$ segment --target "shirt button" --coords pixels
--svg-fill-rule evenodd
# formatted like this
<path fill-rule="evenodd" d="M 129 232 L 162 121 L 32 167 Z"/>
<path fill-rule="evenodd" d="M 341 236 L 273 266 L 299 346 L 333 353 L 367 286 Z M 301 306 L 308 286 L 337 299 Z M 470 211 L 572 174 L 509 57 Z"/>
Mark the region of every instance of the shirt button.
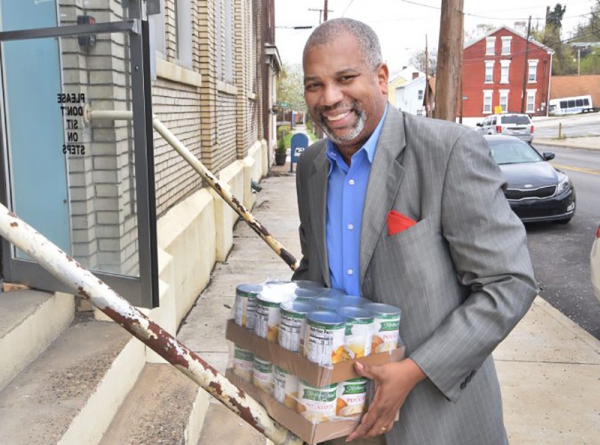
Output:
<path fill-rule="evenodd" d="M 348 269 L 347 273 L 349 274 L 347 275 L 353 275 L 354 271 L 352 269 Z"/>
<path fill-rule="evenodd" d="M 355 183 L 356 182 L 352 179 L 350 179 L 349 182 L 350 185 L 354 185 Z"/>
<path fill-rule="evenodd" d="M 349 229 L 347 230 L 353 230 L 354 226 L 353 224 L 348 224 L 347 228 Z"/>

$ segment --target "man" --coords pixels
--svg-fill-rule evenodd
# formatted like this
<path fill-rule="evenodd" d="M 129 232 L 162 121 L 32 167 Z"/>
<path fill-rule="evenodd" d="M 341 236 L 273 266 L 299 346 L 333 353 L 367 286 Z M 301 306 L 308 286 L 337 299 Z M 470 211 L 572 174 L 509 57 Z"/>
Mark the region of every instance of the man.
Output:
<path fill-rule="evenodd" d="M 357 372 L 377 382 L 377 389 L 367 413 L 347 441 L 394 445 L 492 445 L 508 443 L 502 417 L 501 395 L 491 353 L 525 314 L 537 293 L 523 227 L 504 199 L 501 174 L 484 140 L 473 131 L 457 124 L 400 113 L 387 104 L 388 67 L 383 63 L 377 37 L 369 26 L 347 18 L 326 21 L 310 36 L 303 53 L 305 97 L 311 117 L 328 134 L 328 140 L 319 141 L 303 153 L 297 169 L 297 188 L 301 223 L 300 230 L 303 258 L 293 279 L 308 279 L 402 308 L 400 335 L 406 347 L 406 360 L 377 367 L 357 366 Z M 399 422 L 393 422 L 399 410 Z"/>

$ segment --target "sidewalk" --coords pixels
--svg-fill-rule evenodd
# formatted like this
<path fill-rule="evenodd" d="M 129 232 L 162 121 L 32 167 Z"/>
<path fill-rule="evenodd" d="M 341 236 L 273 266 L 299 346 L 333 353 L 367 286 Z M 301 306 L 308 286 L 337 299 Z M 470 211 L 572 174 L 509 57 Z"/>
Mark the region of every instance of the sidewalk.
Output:
<path fill-rule="evenodd" d="M 528 314 L 511 334 L 494 353 L 503 393 L 506 426 L 512 445 L 585 444 L 598 444 L 600 425 L 600 342 L 580 328 L 543 300 L 538 297 Z M 230 315 L 234 300 L 235 288 L 238 284 L 262 282 L 268 278 L 290 279 L 291 272 L 282 260 L 257 236 L 243 222 L 239 222 L 234 233 L 234 246 L 226 262 L 215 266 L 210 285 L 202 294 L 180 330 L 178 338 L 223 373 L 228 362 L 228 345 L 224 339 L 225 321 Z M 262 182 L 263 189 L 253 210 L 253 214 L 282 244 L 299 257 L 300 251 L 297 234 L 298 222 L 295 187 L 295 173 L 289 173 L 289 163 L 281 167 L 273 167 L 271 175 Z M 213 401 L 206 420 L 200 444 L 226 443 L 230 445 L 265 444 L 265 440 L 240 419 Z"/>
<path fill-rule="evenodd" d="M 587 136 L 583 137 L 571 137 L 563 139 L 534 138 L 533 145 L 542 145 L 559 146 L 573 148 L 578 148 L 590 150 L 600 150 L 600 136 Z"/>

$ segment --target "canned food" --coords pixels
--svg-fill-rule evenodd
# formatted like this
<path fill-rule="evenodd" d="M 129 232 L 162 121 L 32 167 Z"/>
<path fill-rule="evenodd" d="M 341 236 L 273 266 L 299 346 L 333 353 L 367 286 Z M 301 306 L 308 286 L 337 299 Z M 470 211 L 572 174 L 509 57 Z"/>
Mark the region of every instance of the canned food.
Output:
<path fill-rule="evenodd" d="M 378 303 L 371 303 L 362 307 L 370 311 L 374 314 L 374 322 L 372 346 L 372 353 L 388 352 L 397 349 L 399 337 L 399 327 L 401 314 L 401 310 L 394 306 Z"/>
<path fill-rule="evenodd" d="M 235 323 L 250 330 L 254 330 L 255 315 L 257 296 L 263 289 L 262 285 L 254 284 L 241 284 L 236 287 L 236 293 L 234 317 Z"/>
<path fill-rule="evenodd" d="M 298 391 L 299 379 L 282 368 L 274 365 L 274 387 L 273 394 L 275 399 L 290 409 L 296 410 L 297 406 Z"/>
<path fill-rule="evenodd" d="M 343 291 L 338 289 L 330 288 L 328 290 L 327 288 L 323 295 L 325 297 L 335 298 L 339 298 L 344 296 L 347 294 Z"/>
<path fill-rule="evenodd" d="M 253 384 L 257 387 L 265 392 L 270 395 L 273 391 L 274 381 L 273 368 L 273 364 L 256 356 L 255 355 L 253 363 Z"/>
<path fill-rule="evenodd" d="M 308 313 L 315 310 L 314 306 L 305 302 L 296 300 L 294 301 L 282 303 L 280 307 L 280 319 L 279 334 L 278 338 L 280 346 L 291 351 L 296 352 L 302 351 L 304 345 L 304 341 L 306 330 L 306 317 Z"/>
<path fill-rule="evenodd" d="M 344 344 L 345 348 L 343 360 L 351 360 L 362 357 L 369 356 L 371 352 L 373 338 L 374 318 L 373 313 L 361 307 L 351 306 L 339 308 L 338 314 L 342 315 L 346 321 Z"/>
<path fill-rule="evenodd" d="M 299 397 L 297 405 L 297 412 L 314 424 L 330 421 L 336 416 L 336 404 L 338 383 L 323 387 L 313 387 L 300 379 L 299 388 Z"/>
<path fill-rule="evenodd" d="M 313 299 L 311 303 L 320 310 L 326 310 L 335 311 L 342 306 L 341 300 L 337 298 L 325 297 L 320 297 Z"/>
<path fill-rule="evenodd" d="M 233 370 L 234 374 L 238 375 L 239 377 L 248 382 L 252 382 L 253 372 L 253 368 L 254 354 L 250 351 L 235 346 L 234 349 Z"/>
<path fill-rule="evenodd" d="M 307 331 L 305 343 L 305 355 L 309 360 L 322 366 L 329 366 L 341 362 L 344 351 L 345 325 L 345 319 L 340 315 L 334 312 L 325 311 L 310 312 L 307 316 Z"/>
<path fill-rule="evenodd" d="M 367 388 L 368 380 L 365 378 L 358 378 L 339 383 L 338 388 L 338 396 L 336 406 L 336 415 L 342 417 L 356 417 L 361 415 L 365 410 L 366 404 Z"/>
<path fill-rule="evenodd" d="M 366 298 L 365 298 L 358 296 L 350 295 L 346 295 L 339 298 L 342 302 L 342 306 L 364 306 L 364 305 L 372 303 L 372 301 Z"/>
<path fill-rule="evenodd" d="M 272 342 L 277 342 L 280 320 L 280 306 L 282 302 L 293 300 L 295 296 L 288 294 L 271 291 L 269 292 L 263 292 L 258 295 L 257 300 L 255 323 L 255 334 Z"/>

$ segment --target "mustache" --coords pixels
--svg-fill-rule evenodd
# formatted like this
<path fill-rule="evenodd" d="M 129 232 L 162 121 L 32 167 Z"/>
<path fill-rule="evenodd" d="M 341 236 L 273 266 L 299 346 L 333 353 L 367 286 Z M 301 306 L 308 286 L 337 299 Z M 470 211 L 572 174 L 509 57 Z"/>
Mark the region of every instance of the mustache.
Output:
<path fill-rule="evenodd" d="M 321 123 L 326 125 L 326 119 L 323 113 L 334 111 L 349 112 L 355 111 L 359 116 L 362 116 L 364 112 L 358 101 L 354 100 L 349 104 L 338 104 L 331 106 L 315 106 L 314 108 L 315 114 L 317 114 Z"/>

